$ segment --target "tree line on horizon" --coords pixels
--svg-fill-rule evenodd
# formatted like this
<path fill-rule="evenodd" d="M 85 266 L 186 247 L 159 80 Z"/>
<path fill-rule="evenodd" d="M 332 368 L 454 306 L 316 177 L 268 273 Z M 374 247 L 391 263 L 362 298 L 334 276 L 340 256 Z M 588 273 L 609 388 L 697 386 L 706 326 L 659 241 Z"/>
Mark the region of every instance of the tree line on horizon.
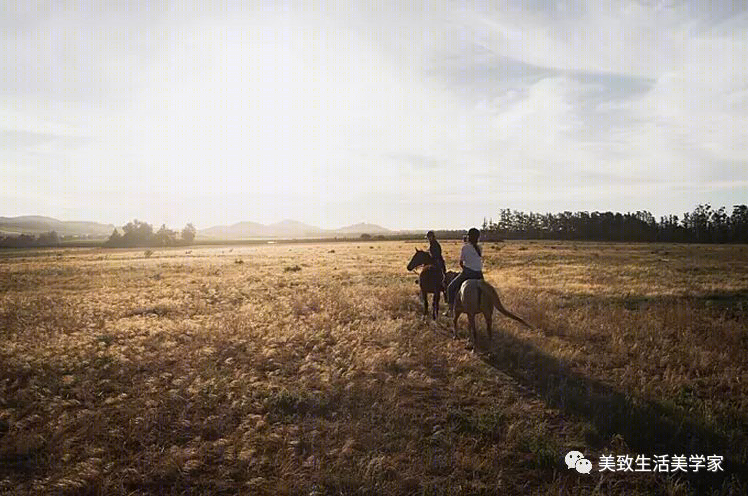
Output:
<path fill-rule="evenodd" d="M 554 214 L 529 213 L 508 209 L 500 210 L 498 220 L 484 219 L 482 227 L 484 240 L 525 239 L 650 242 L 711 243 L 748 243 L 748 205 L 735 205 L 728 216 L 725 207 L 714 209 L 708 204 L 700 204 L 691 212 L 686 212 L 681 219 L 676 215 L 661 216 L 658 222 L 649 211 L 628 212 L 624 214 L 609 212 L 566 211 Z M 155 232 L 152 225 L 135 219 L 122 228 L 122 235 L 116 227 L 103 246 L 131 248 L 136 247 L 182 246 L 193 244 L 197 231 L 190 222 L 179 232 L 169 229 L 164 224 Z M 52 247 L 61 245 L 66 239 L 53 231 L 36 235 L 28 234 L 0 236 L 0 248 Z M 389 235 L 361 235 L 361 239 L 409 239 L 413 235 L 404 233 Z M 462 230 L 436 230 L 437 236 L 443 239 L 457 239 L 466 233 Z"/>
<path fill-rule="evenodd" d="M 482 226 L 487 238 L 500 239 L 533 239 L 650 242 L 713 243 L 748 243 L 748 205 L 734 205 L 731 215 L 727 214 L 725 207 L 714 209 L 708 204 L 699 204 L 691 213 L 685 213 L 681 219 L 676 215 L 661 216 L 658 222 L 649 211 L 638 211 L 634 213 L 592 212 L 582 211 L 551 214 L 529 213 L 507 209 L 500 210 L 498 220 L 485 219 Z"/>
<path fill-rule="evenodd" d="M 41 233 L 39 235 L 27 234 L 21 234 L 17 236 L 6 235 L 4 236 L 0 236 L 0 248 L 14 248 L 37 247 L 48 247 L 59 246 L 62 239 L 56 231 L 51 231 L 47 232 Z"/>
<path fill-rule="evenodd" d="M 103 246 L 115 248 L 126 247 L 126 248 L 137 247 L 184 246 L 192 244 L 196 235 L 196 229 L 190 222 L 179 232 L 167 228 L 165 224 L 162 224 L 158 231 L 154 231 L 153 226 L 147 223 L 136 219 L 122 227 L 122 234 L 115 228 L 112 233 Z"/>

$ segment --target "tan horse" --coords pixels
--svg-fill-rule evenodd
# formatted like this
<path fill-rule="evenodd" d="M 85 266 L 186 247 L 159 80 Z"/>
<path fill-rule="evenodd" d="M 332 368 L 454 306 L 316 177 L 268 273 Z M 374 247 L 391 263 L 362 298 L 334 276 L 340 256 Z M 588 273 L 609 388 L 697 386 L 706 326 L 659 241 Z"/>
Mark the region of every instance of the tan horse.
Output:
<path fill-rule="evenodd" d="M 454 332 L 453 336 L 457 338 L 457 322 L 459 317 L 463 312 L 467 314 L 473 344 L 476 340 L 476 335 L 475 314 L 482 313 L 486 322 L 488 337 L 490 341 L 492 338 L 492 315 L 494 307 L 506 316 L 515 320 L 530 328 L 532 327 L 522 319 L 513 314 L 504 308 L 495 289 L 488 283 L 484 280 L 468 280 L 463 283 L 455 297 L 454 306 Z"/>

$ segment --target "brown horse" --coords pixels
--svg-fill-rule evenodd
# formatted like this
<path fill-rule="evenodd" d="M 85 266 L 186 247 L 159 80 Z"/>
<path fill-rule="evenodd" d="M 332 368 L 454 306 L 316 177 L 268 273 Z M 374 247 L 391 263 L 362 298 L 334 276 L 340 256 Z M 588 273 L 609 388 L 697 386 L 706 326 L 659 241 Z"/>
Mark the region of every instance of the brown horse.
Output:
<path fill-rule="evenodd" d="M 485 319 L 489 341 L 492 339 L 492 314 L 494 308 L 498 309 L 504 315 L 513 319 L 530 328 L 532 327 L 521 318 L 513 314 L 504 308 L 495 289 L 487 282 L 483 280 L 467 280 L 462 285 L 455 297 L 454 306 L 454 337 L 457 338 L 457 323 L 458 319 L 463 312 L 467 314 L 472 340 L 475 344 L 476 336 L 475 314 L 482 313 Z"/>
<path fill-rule="evenodd" d="M 449 271 L 444 278 L 441 270 L 435 262 L 429 252 L 420 250 L 417 247 L 413 256 L 407 267 L 410 272 L 418 267 L 424 267 L 419 276 L 419 284 L 424 305 L 424 315 L 428 315 L 428 293 L 434 293 L 432 318 L 436 319 L 438 315 L 440 297 L 440 293 L 444 292 L 446 301 L 446 287 L 457 274 L 457 273 Z"/>

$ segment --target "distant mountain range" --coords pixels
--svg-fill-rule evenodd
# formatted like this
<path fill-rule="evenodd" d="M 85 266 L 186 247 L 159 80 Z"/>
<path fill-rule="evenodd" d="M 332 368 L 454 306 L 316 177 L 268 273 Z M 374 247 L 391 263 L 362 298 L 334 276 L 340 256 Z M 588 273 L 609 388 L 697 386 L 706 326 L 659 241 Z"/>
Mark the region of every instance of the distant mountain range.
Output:
<path fill-rule="evenodd" d="M 266 225 L 253 222 L 241 222 L 228 226 L 219 226 L 198 230 L 198 236 L 207 238 L 222 239 L 274 238 L 304 238 L 327 237 L 359 235 L 363 234 L 378 235 L 393 234 L 393 231 L 374 224 L 360 223 L 336 229 L 325 229 L 288 219 L 277 223 Z"/>
<path fill-rule="evenodd" d="M 231 240 L 240 239 L 263 238 L 322 238 L 340 236 L 350 237 L 363 234 L 378 235 L 394 234 L 394 232 L 378 225 L 367 223 L 360 223 L 335 229 L 325 229 L 288 219 L 279 222 L 267 225 L 249 221 L 241 222 L 228 226 L 216 226 L 204 229 L 198 230 L 197 235 L 202 238 Z M 38 234 L 55 230 L 60 236 L 73 236 L 108 237 L 116 227 L 121 231 L 121 226 L 81 221 L 62 221 L 53 218 L 40 216 L 23 216 L 19 217 L 0 217 L 0 235 Z"/>
<path fill-rule="evenodd" d="M 62 221 L 53 218 L 41 216 L 21 216 L 19 217 L 0 217 L 0 234 L 8 235 L 31 234 L 38 234 L 51 231 L 55 231 L 62 236 L 85 236 L 100 237 L 109 236 L 112 232 L 115 226 L 111 224 L 103 224 L 94 222 L 78 221 Z"/>

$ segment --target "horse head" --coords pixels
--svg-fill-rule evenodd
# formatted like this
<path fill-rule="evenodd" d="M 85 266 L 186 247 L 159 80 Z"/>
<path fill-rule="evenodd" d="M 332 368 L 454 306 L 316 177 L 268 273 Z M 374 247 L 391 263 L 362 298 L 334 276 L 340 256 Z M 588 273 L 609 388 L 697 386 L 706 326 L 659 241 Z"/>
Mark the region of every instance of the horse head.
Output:
<path fill-rule="evenodd" d="M 415 253 L 411 259 L 407 267 L 408 270 L 411 271 L 420 266 L 433 264 L 433 260 L 431 256 L 428 252 L 420 250 L 416 247 Z"/>

